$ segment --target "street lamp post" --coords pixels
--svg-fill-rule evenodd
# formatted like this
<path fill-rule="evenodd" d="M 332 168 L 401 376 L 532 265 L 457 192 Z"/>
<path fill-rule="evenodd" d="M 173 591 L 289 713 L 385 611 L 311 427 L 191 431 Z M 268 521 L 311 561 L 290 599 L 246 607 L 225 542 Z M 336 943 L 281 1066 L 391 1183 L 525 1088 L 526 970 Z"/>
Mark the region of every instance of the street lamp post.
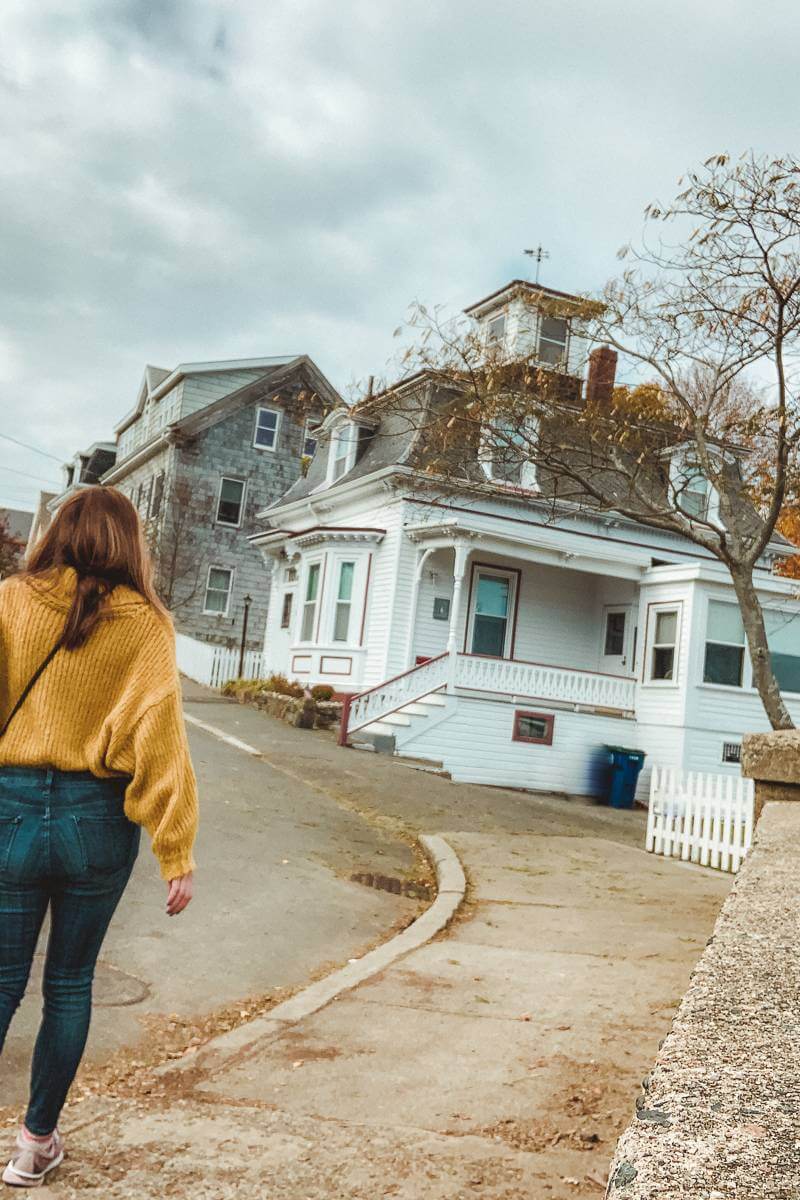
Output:
<path fill-rule="evenodd" d="M 244 677 L 244 667 L 246 648 L 246 641 L 250 606 L 252 602 L 252 598 L 248 593 L 244 598 L 244 611 L 239 663 L 239 669 L 238 674 L 240 679 Z"/>

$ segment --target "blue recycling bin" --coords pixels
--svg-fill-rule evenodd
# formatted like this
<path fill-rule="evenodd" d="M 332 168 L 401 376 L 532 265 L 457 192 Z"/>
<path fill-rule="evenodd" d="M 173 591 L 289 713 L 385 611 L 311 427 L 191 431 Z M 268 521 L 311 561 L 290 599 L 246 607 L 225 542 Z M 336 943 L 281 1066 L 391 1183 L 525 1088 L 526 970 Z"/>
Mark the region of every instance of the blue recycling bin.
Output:
<path fill-rule="evenodd" d="M 645 760 L 645 753 L 638 750 L 616 746 L 608 746 L 607 750 L 610 758 L 610 767 L 605 801 L 612 807 L 622 809 L 631 809 L 634 805 L 637 782 Z"/>

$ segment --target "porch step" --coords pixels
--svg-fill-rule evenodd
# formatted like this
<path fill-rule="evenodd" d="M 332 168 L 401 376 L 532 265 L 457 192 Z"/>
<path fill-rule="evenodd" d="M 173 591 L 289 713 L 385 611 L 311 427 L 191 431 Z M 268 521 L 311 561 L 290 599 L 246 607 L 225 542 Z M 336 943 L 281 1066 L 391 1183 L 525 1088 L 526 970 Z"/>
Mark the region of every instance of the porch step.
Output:
<path fill-rule="evenodd" d="M 398 765 L 447 779 L 451 778 L 450 772 L 444 768 L 444 764 L 439 761 L 395 755 L 393 761 Z"/>

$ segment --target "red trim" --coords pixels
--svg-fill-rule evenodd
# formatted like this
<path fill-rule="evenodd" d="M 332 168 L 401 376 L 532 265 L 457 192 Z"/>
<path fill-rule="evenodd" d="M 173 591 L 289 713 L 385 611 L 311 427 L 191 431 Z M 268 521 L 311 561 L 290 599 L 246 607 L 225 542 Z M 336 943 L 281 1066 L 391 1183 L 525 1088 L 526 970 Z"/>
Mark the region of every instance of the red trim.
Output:
<path fill-rule="evenodd" d="M 353 661 L 351 656 L 338 658 L 332 655 L 322 655 L 320 658 L 320 671 L 332 675 L 351 675 Z M 348 662 L 348 667 L 346 671 L 336 671 L 326 668 L 324 664 L 327 659 L 339 663 Z"/>
<path fill-rule="evenodd" d="M 338 742 L 339 746 L 346 746 L 348 741 L 348 729 L 351 705 L 354 695 L 348 694 L 343 697 L 343 701 L 340 725 L 339 729 Z"/>
<path fill-rule="evenodd" d="M 523 665 L 529 665 L 579 673 L 585 673 L 630 681 L 636 676 L 621 675 L 605 672 L 590 670 L 583 668 L 574 668 L 553 663 L 545 663 L 529 660 L 522 660 L 507 658 L 502 658 L 498 656 L 481 655 L 468 653 L 460 655 L 464 657 L 492 658 L 498 661 L 513 662 Z"/>
<path fill-rule="evenodd" d="M 421 665 L 431 660 L 431 656 L 417 655 L 415 659 L 415 665 Z"/>
<path fill-rule="evenodd" d="M 512 734 L 512 741 L 525 743 L 551 746 L 553 742 L 555 715 L 524 710 L 515 710 Z M 545 734 L 542 738 L 525 736 L 519 733 L 519 722 L 522 717 L 542 720 L 545 724 Z"/>
<path fill-rule="evenodd" d="M 291 669 L 293 673 L 311 670 L 312 655 L 300 655 L 294 654 L 292 660 L 292 665 Z M 299 668 L 295 665 L 298 659 L 307 659 L 308 666 L 303 668 Z"/>
<path fill-rule="evenodd" d="M 359 646 L 363 646 L 367 608 L 373 554 L 369 553 L 367 575 L 365 585 L 364 599 L 360 632 L 359 639 Z"/>
<path fill-rule="evenodd" d="M 507 661 L 514 661 L 514 653 L 516 640 L 522 570 L 518 568 L 501 564 L 475 560 L 471 562 L 471 570 L 465 624 L 463 653 L 467 653 L 467 644 L 470 622 L 470 608 L 474 577 L 476 568 L 484 568 L 518 576 L 516 582 L 510 644 L 510 655 L 498 656 Z M 478 655 L 476 657 L 494 657 L 496 656 Z"/>

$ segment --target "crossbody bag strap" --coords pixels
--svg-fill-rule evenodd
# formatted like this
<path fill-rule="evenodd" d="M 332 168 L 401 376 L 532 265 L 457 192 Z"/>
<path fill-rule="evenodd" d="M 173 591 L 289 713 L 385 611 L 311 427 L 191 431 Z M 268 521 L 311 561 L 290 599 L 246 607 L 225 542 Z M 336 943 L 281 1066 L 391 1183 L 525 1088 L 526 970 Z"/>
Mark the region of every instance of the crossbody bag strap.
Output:
<path fill-rule="evenodd" d="M 13 719 L 17 714 L 37 682 L 63 645 L 63 637 L 60 637 L 44 659 L 33 673 L 8 716 L 0 729 L 0 739 L 5 735 Z"/>

